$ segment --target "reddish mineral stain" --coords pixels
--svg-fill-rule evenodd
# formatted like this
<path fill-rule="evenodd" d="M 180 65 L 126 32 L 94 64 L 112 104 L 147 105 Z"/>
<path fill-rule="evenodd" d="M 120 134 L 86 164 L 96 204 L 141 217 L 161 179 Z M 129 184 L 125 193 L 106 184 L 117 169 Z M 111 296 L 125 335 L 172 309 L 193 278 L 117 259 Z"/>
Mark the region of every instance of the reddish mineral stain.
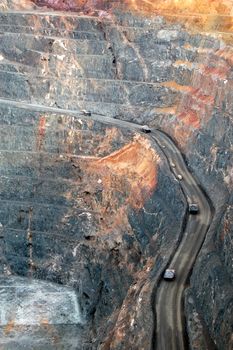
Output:
<path fill-rule="evenodd" d="M 114 5 L 125 5 L 125 7 L 139 11 L 149 12 L 164 11 L 173 11 L 173 13 L 191 13 L 210 14 L 208 13 L 217 14 L 229 14 L 232 8 L 232 0 L 222 0 L 221 3 L 217 0 L 158 0 L 154 1 L 142 0 L 115 0 L 117 1 L 109 0 L 34 0 L 38 5 L 51 7 L 55 9 L 66 10 L 77 10 L 89 7 L 95 9 L 107 9 Z"/>
<path fill-rule="evenodd" d="M 133 208 L 141 208 L 144 204 L 145 200 L 149 197 L 155 188 L 157 183 L 157 170 L 159 159 L 159 157 L 151 147 L 150 142 L 138 136 L 134 141 L 128 144 L 119 150 L 103 158 L 96 159 L 90 162 L 88 167 L 90 172 L 97 173 L 102 179 L 105 189 L 115 188 L 118 183 L 119 189 L 126 179 L 129 184 L 127 197 L 127 201 Z M 123 181 L 114 183 L 116 176 Z"/>
<path fill-rule="evenodd" d="M 39 120 L 39 123 L 37 137 L 37 143 L 36 141 L 37 146 L 37 150 L 39 150 L 40 151 L 43 145 L 44 137 L 45 137 L 46 127 L 46 118 L 43 116 L 41 116 Z"/>
<path fill-rule="evenodd" d="M 14 320 L 11 320 L 11 322 L 10 320 L 4 328 L 4 332 L 6 335 L 13 331 L 15 324 Z"/>

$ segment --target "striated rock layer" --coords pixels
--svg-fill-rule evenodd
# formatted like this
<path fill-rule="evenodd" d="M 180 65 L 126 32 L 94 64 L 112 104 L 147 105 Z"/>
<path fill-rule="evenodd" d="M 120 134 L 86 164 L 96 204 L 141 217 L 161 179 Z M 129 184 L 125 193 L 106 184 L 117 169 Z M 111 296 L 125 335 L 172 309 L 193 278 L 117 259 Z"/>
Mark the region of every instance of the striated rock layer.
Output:
<path fill-rule="evenodd" d="M 174 250 L 181 230 L 185 207 L 184 200 L 177 183 L 172 177 L 162 153 L 146 137 L 102 124 L 75 118 L 68 114 L 53 114 L 28 110 L 27 104 L 77 110 L 81 114 L 83 109 L 104 117 L 111 117 L 161 128 L 172 136 L 184 153 L 190 167 L 212 200 L 215 212 L 214 220 L 193 271 L 185 305 L 191 348 L 198 349 L 214 346 L 223 350 L 232 348 L 233 275 L 232 214 L 233 160 L 232 151 L 233 129 L 232 30 L 231 1 L 216 2 L 191 1 L 157 2 L 134 1 L 118 8 L 110 2 L 38 1 L 40 12 L 32 13 L 32 9 L 39 9 L 26 0 L 20 9 L 30 9 L 29 13 L 1 13 L 0 68 L 0 98 L 8 100 L 1 104 L 0 117 L 1 125 L 1 172 L 3 208 L 0 219 L 2 226 L 2 273 L 31 276 L 69 285 L 76 288 L 87 325 L 87 331 L 83 345 L 90 349 L 150 349 L 153 330 L 153 315 L 151 311 L 151 294 L 166 263 Z M 90 15 L 47 12 L 49 6 L 55 9 L 81 11 Z M 17 3 L 4 1 L 4 10 L 19 9 Z M 11 100 L 20 102 L 20 107 L 13 107 Z M 126 12 L 125 8 L 137 11 L 133 13 Z M 172 15 L 174 9 L 180 16 Z"/>
<path fill-rule="evenodd" d="M 82 318 L 85 325 L 83 332 L 77 331 L 77 349 L 94 349 L 106 346 L 110 332 L 117 332 L 113 340 L 121 347 L 137 342 L 139 346 L 150 346 L 150 335 L 153 329 L 150 299 L 155 280 L 164 267 L 178 240 L 185 208 L 183 196 L 177 183 L 171 175 L 166 161 L 161 153 L 146 137 L 127 131 L 67 115 L 33 112 L 26 109 L 13 107 L 7 102 L 0 108 L 1 132 L 0 173 L 2 186 L 1 197 L 2 206 L 0 215 L 1 229 L 1 273 L 8 275 L 17 275 L 50 281 L 69 286 L 76 290 L 80 305 Z M 18 330 L 14 314 L 13 319 L 9 321 L 9 332 L 2 337 L 1 345 L 6 344 L 9 336 L 16 337 Z M 42 317 L 38 337 L 46 339 L 51 336 L 44 328 L 44 321 Z M 16 338 L 14 344 L 20 347 L 28 339 L 31 329 L 29 328 L 25 338 Z M 64 347 L 64 337 L 55 338 L 54 349 Z M 128 337 L 122 328 L 131 326 L 131 331 Z M 61 331 L 66 335 L 69 330 L 68 326 Z M 144 322 L 145 318 L 149 320 L 145 330 Z M 73 335 L 75 330 L 74 326 L 71 330 Z M 121 327 L 122 334 L 117 333 Z"/>

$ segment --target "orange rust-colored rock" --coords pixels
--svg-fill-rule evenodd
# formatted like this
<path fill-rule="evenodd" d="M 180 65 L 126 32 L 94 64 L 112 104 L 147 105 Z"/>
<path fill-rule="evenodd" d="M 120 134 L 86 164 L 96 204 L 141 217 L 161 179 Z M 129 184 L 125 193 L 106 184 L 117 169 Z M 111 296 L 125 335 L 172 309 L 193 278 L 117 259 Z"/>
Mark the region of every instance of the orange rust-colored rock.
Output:
<path fill-rule="evenodd" d="M 154 1 L 142 0 L 120 0 L 116 1 L 100 0 L 34 0 L 35 3 L 41 6 L 47 6 L 59 10 L 85 11 L 91 14 L 97 10 L 104 11 L 111 11 L 111 9 L 119 7 L 124 10 L 142 14 L 146 16 L 149 15 L 157 14 L 166 16 L 167 20 L 171 22 L 179 22 L 183 24 L 191 30 L 201 30 L 225 34 L 227 40 L 233 40 L 229 36 L 233 29 L 233 18 L 232 16 L 233 0 L 224 0 L 220 2 L 217 0 L 182 0 L 158 0 Z"/>
<path fill-rule="evenodd" d="M 216 53 L 216 55 L 218 55 L 220 57 L 224 58 L 228 64 L 232 66 L 233 64 L 233 48 L 228 47 L 228 48 L 218 50 Z"/>
<path fill-rule="evenodd" d="M 104 157 L 80 156 L 74 158 L 73 161 L 77 170 L 80 169 L 85 179 L 82 186 L 83 190 L 83 205 L 94 213 L 97 219 L 97 228 L 98 234 L 103 235 L 110 233 L 114 230 L 116 236 L 121 240 L 121 235 L 124 230 L 131 231 L 128 219 L 128 208 L 140 209 L 156 188 L 158 169 L 160 159 L 158 155 L 152 147 L 148 139 L 137 134 L 133 140 L 116 151 Z M 109 150 L 109 144 L 114 140 L 117 135 L 118 131 L 113 128 L 106 133 L 107 137 L 101 142 L 98 143 L 97 155 L 101 149 Z M 69 199 L 73 198 L 73 194 L 65 192 L 64 197 Z M 101 200 L 99 200 L 97 194 L 101 192 Z"/>
<path fill-rule="evenodd" d="M 166 82 L 162 84 L 175 90 L 180 91 L 181 95 L 177 105 L 177 123 L 173 130 L 173 135 L 177 140 L 181 146 L 185 147 L 186 141 L 187 143 L 194 129 L 199 129 L 209 121 L 215 107 L 222 108 L 224 101 L 224 97 L 231 88 L 232 84 L 230 76 L 233 62 L 232 57 L 232 52 L 231 48 L 227 47 L 218 51 L 211 55 L 205 50 L 199 49 L 200 58 L 198 61 L 198 69 L 195 69 L 192 74 L 189 86 L 182 86 L 173 81 Z M 164 127 L 167 131 L 166 126 L 166 124 Z M 203 53 L 205 58 L 203 59 Z"/>
<path fill-rule="evenodd" d="M 182 120 L 183 123 L 196 129 L 196 128 L 200 128 L 200 121 L 196 112 L 191 110 L 187 113 L 182 113 L 178 115 L 178 118 Z"/>
<path fill-rule="evenodd" d="M 45 137 L 46 127 L 46 118 L 43 116 L 41 116 L 39 120 L 38 132 L 37 137 L 37 150 L 39 150 L 40 151 L 42 147 L 44 138 Z"/>
<path fill-rule="evenodd" d="M 95 8 L 99 8 L 104 9 L 108 8 L 114 4 L 123 5 L 129 9 L 146 13 L 151 13 L 155 12 L 160 11 L 183 14 L 189 13 L 202 14 L 213 14 L 230 15 L 232 12 L 232 0 L 222 0 L 221 3 L 217 0 L 211 0 L 207 1 L 203 0 L 158 0 L 154 1 L 142 0 L 121 0 L 116 1 L 102 0 L 33 0 L 40 5 L 45 5 L 53 7 L 59 9 L 74 9 L 86 7 Z"/>
<path fill-rule="evenodd" d="M 165 11 L 170 11 L 174 13 L 194 13 L 207 14 L 211 13 L 216 14 L 216 13 L 225 14 L 230 14 L 232 10 L 232 0 L 223 0 L 220 5 L 219 0 L 211 0 L 207 1 L 203 0 L 159 0 L 155 1 L 141 0 L 142 1 L 136 0 L 130 0 L 129 3 L 132 7 L 136 7 L 150 11 L 156 10 Z"/>
<path fill-rule="evenodd" d="M 135 138 L 133 142 L 125 146 L 119 150 L 103 158 L 91 161 L 88 167 L 88 171 L 99 174 L 103 182 L 105 190 L 114 188 L 113 181 L 115 176 L 119 177 L 120 182 L 127 180 L 129 188 L 128 193 L 127 203 L 136 208 L 141 208 L 146 200 L 156 187 L 157 179 L 157 166 L 159 158 L 151 147 L 150 142 L 139 136 Z"/>
<path fill-rule="evenodd" d="M 15 326 L 15 322 L 16 321 L 12 320 L 11 321 L 10 320 L 4 328 L 4 333 L 7 335 L 12 332 Z"/>
<path fill-rule="evenodd" d="M 0 7 L 0 11 L 8 10 L 9 6 L 15 10 L 29 10 L 34 8 L 35 7 L 33 3 L 33 1 L 29 0 L 10 0 L 1 0 Z"/>
<path fill-rule="evenodd" d="M 167 81 L 163 83 L 160 84 L 162 85 L 169 88 L 179 91 L 187 92 L 192 91 L 192 87 L 190 86 L 186 86 L 178 84 L 176 81 Z"/>
<path fill-rule="evenodd" d="M 175 114 L 177 109 L 177 106 L 176 105 L 169 107 L 155 108 L 155 112 L 157 113 L 170 114 Z"/>
<path fill-rule="evenodd" d="M 48 319 L 42 319 L 40 322 L 41 325 L 46 326 L 50 323 L 49 322 Z"/>
<path fill-rule="evenodd" d="M 12 0 L 3 0 L 0 8 L 7 10 L 9 7 L 13 9 L 22 10 L 35 8 L 35 4 L 45 9 L 50 8 L 55 10 L 85 12 L 90 15 L 98 13 L 101 17 L 111 13 L 113 9 L 118 8 L 124 11 L 128 11 L 144 15 L 144 16 L 163 15 L 171 23 L 180 23 L 187 27 L 190 31 L 201 31 L 214 32 L 221 36 L 227 41 L 232 42 L 233 38 L 233 0 L 207 0 L 158 0 L 154 1 L 142 0 L 119 0 L 115 1 L 103 0 L 27 0 L 20 1 Z"/>

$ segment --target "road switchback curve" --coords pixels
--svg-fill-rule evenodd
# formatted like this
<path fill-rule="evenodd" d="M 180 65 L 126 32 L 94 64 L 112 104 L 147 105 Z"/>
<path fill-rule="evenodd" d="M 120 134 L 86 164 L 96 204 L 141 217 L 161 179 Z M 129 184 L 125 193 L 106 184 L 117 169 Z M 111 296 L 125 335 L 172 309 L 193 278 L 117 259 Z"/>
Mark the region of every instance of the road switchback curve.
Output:
<path fill-rule="evenodd" d="M 162 279 L 157 290 L 155 303 L 156 323 L 156 329 L 154 342 L 156 350 L 182 350 L 187 349 L 188 345 L 185 341 L 185 325 L 183 301 L 183 293 L 188 279 L 196 259 L 197 255 L 200 250 L 211 222 L 212 216 L 211 208 L 207 198 L 191 174 L 188 170 L 181 153 L 174 143 L 166 133 L 155 129 L 148 134 L 161 148 L 170 163 L 174 163 L 175 167 L 171 165 L 171 170 L 175 176 L 182 175 L 182 179 L 180 184 L 188 202 L 198 203 L 200 211 L 198 215 L 189 215 L 186 226 L 179 244 L 172 258 L 168 267 L 172 268 L 176 270 L 176 278 L 173 282 L 168 282 Z M 0 98 L 0 103 L 9 107 L 16 107 L 28 110 L 43 112 L 72 115 L 78 118 L 89 119 L 98 121 L 108 125 L 120 127 L 139 132 L 143 131 L 141 125 L 108 117 L 106 115 L 91 113 L 86 114 L 81 110 L 76 110 L 64 109 L 29 103 Z"/>
<path fill-rule="evenodd" d="M 205 238 L 212 219 L 212 211 L 208 199 L 187 168 L 181 153 L 174 143 L 165 133 L 158 130 L 154 130 L 151 135 L 162 149 L 170 164 L 173 163 L 171 169 L 176 177 L 181 174 L 180 185 L 186 197 L 188 203 L 197 203 L 199 207 L 199 213 L 196 215 L 188 215 L 186 226 L 180 242 L 169 264 L 169 268 L 175 269 L 176 273 L 176 279 L 172 281 L 167 281 L 162 279 L 157 290 L 155 304 L 156 319 L 155 350 L 184 350 L 188 348 L 185 335 L 185 325 L 183 299 L 183 295 L 187 281 Z"/>

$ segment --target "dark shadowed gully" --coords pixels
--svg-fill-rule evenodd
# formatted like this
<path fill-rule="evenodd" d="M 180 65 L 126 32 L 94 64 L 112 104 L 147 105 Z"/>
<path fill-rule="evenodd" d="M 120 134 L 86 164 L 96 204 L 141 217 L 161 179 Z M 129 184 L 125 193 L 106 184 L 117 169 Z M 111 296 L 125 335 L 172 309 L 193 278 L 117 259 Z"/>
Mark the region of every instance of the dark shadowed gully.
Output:
<path fill-rule="evenodd" d="M 186 222 L 187 200 L 195 202 L 195 194 L 187 199 L 178 178 L 180 167 L 172 165 L 168 146 L 160 147 L 150 133 L 144 135 L 136 126 L 122 125 L 117 120 L 146 125 L 166 132 L 182 152 L 188 168 L 213 204 L 213 217 L 203 245 L 195 262 L 190 278 L 184 282 L 185 292 L 180 300 L 184 308 L 185 329 L 178 334 L 185 333 L 188 348 L 195 350 L 217 349 L 228 350 L 232 349 L 233 301 L 233 144 L 233 90 L 232 69 L 233 65 L 231 0 L 219 1 L 188 0 L 178 1 L 30 1 L 2 0 L 0 6 L 0 271 L 0 333 L 0 349 L 149 350 L 157 346 L 155 304 L 164 297 L 161 279 L 162 273 L 179 251 L 181 235 L 198 234 L 195 229 L 183 232 Z M 192 261 L 194 252 L 188 249 L 177 258 Z M 196 220 L 206 225 L 207 217 L 202 213 Z M 174 157 L 179 157 L 179 152 L 173 148 Z M 183 278 L 177 275 L 177 284 Z"/>

